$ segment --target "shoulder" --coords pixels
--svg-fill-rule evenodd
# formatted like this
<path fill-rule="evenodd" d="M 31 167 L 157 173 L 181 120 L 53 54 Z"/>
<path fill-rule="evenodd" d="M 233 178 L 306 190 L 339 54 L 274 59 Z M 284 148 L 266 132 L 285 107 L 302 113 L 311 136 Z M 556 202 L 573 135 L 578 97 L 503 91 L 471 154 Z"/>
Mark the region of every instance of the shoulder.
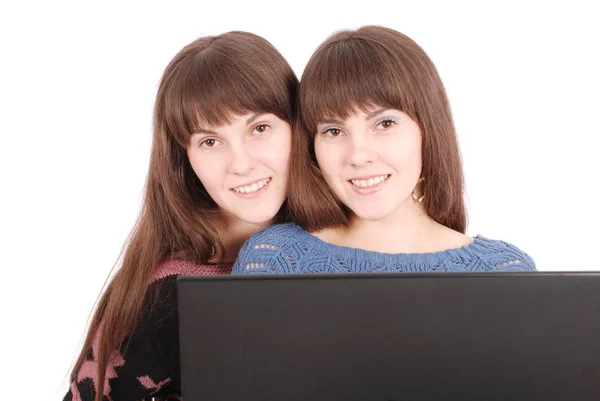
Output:
<path fill-rule="evenodd" d="M 295 244 L 303 241 L 306 236 L 307 232 L 300 227 L 292 223 L 285 223 L 272 226 L 255 234 L 249 238 L 240 250 L 238 257 L 233 267 L 232 274 L 254 274 L 261 273 L 266 274 L 280 272 L 285 272 L 285 265 L 288 263 L 280 260 L 282 252 Z"/>
<path fill-rule="evenodd" d="M 480 235 L 476 237 L 472 247 L 479 258 L 488 266 L 494 270 L 519 271 L 536 270 L 535 262 L 529 255 L 511 243 L 501 240 L 489 239 Z"/>
<path fill-rule="evenodd" d="M 249 241 L 263 240 L 267 239 L 273 241 L 280 241 L 278 240 L 286 241 L 298 239 L 301 234 L 305 232 L 301 227 L 293 223 L 286 223 L 280 224 L 273 225 L 263 230 L 256 233 L 250 237 Z"/>
<path fill-rule="evenodd" d="M 165 325 L 177 324 L 177 276 L 182 275 L 221 275 L 231 273 L 232 264 L 198 264 L 178 259 L 176 260 L 168 260 L 157 265 L 150 279 L 145 297 L 142 306 L 141 316 L 138 329 L 143 332 L 154 331 L 158 326 Z"/>
<path fill-rule="evenodd" d="M 247 240 L 240 252 L 250 252 L 254 249 L 279 249 L 285 246 L 302 240 L 306 233 L 302 228 L 292 223 L 287 223 L 285 224 L 278 224 L 256 233 Z"/>
<path fill-rule="evenodd" d="M 214 264 L 198 264 L 182 260 L 168 260 L 157 265 L 151 277 L 142 307 L 142 311 L 139 329 L 143 331 L 155 328 L 158 323 L 163 323 L 172 324 L 171 319 L 176 319 L 177 299 L 177 276 L 182 275 L 223 275 L 231 273 L 232 263 Z"/>
<path fill-rule="evenodd" d="M 221 275 L 230 273 L 232 265 L 227 263 L 219 264 L 198 264 L 182 260 L 174 259 L 176 260 L 168 260 L 161 263 L 156 267 L 150 279 L 150 283 L 172 276 L 183 275 Z"/>

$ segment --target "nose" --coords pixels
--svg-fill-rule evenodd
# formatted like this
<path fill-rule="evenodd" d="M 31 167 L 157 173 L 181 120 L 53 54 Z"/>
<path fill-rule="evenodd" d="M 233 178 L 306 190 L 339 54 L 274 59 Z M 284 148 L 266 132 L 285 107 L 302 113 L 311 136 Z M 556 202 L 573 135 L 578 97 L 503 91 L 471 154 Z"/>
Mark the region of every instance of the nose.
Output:
<path fill-rule="evenodd" d="M 255 167 L 255 158 L 251 152 L 250 147 L 243 144 L 239 144 L 231 147 L 231 154 L 229 166 L 229 171 L 231 174 L 242 175 L 246 175 L 253 171 Z"/>
<path fill-rule="evenodd" d="M 350 163 L 355 167 L 362 167 L 367 166 L 373 162 L 376 157 L 376 153 L 373 147 L 372 142 L 368 140 L 368 135 L 356 135 L 352 137 L 350 153 Z"/>

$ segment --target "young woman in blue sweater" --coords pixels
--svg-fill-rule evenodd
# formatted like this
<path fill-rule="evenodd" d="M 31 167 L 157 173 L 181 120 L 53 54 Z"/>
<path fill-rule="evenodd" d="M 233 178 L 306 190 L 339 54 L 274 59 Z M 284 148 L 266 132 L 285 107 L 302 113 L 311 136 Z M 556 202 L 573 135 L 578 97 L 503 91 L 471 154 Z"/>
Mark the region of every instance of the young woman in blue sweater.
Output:
<path fill-rule="evenodd" d="M 508 271 L 535 270 L 535 264 L 527 254 L 508 243 L 479 236 L 473 238 L 465 235 L 467 218 L 463 197 L 463 177 L 460 153 L 448 99 L 436 68 L 421 47 L 408 37 L 392 29 L 367 25 L 355 31 L 341 31 L 328 38 L 315 52 L 305 68 L 299 91 L 299 121 L 293 138 L 289 201 L 292 223 L 273 226 L 252 236 L 242 248 L 233 269 L 233 274 L 255 274 L 377 272 L 485 271 Z"/>

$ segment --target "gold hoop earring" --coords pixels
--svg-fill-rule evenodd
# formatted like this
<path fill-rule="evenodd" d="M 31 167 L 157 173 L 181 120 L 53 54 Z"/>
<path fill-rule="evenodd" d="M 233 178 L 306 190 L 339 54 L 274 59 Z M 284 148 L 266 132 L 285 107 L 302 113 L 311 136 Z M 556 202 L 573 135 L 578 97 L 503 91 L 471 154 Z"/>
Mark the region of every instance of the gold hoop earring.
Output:
<path fill-rule="evenodd" d="M 417 182 L 411 194 L 414 202 L 417 203 L 419 203 L 423 201 L 425 197 L 425 195 L 421 195 L 423 196 L 417 198 L 416 194 L 415 193 L 416 190 L 418 185 L 424 181 L 426 179 L 423 177 L 421 177 Z"/>

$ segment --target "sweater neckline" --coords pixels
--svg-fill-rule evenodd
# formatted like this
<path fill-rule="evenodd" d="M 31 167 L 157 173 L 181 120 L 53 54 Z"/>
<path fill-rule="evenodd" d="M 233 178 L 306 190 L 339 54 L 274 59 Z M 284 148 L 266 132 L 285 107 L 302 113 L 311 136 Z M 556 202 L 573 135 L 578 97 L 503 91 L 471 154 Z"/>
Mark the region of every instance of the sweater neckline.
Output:
<path fill-rule="evenodd" d="M 302 238 L 307 250 L 313 252 L 324 253 L 332 258 L 341 259 L 367 260 L 372 263 L 393 264 L 411 264 L 415 265 L 424 264 L 432 264 L 449 260 L 455 260 L 466 261 L 470 260 L 475 256 L 482 255 L 491 244 L 492 241 L 480 235 L 473 237 L 473 241 L 469 244 L 457 248 L 449 249 L 437 252 L 417 253 L 387 253 L 367 250 L 340 245 L 331 244 L 319 238 L 298 226 L 299 234 Z"/>

